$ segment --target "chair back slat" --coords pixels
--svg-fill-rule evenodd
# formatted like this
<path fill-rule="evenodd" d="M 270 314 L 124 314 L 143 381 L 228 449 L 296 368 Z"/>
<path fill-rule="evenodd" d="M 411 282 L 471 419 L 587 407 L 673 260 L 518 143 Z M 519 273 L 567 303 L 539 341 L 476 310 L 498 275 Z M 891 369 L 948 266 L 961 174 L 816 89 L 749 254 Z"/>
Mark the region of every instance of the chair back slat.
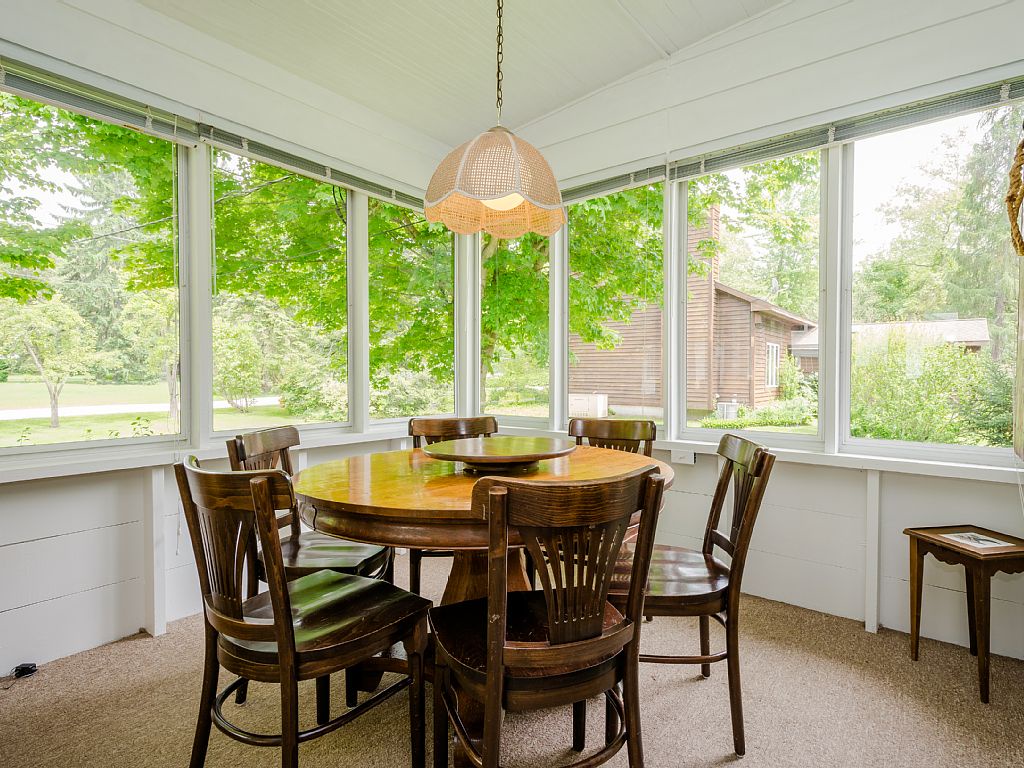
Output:
<path fill-rule="evenodd" d="M 230 465 L 233 471 L 281 469 L 289 477 L 294 473 L 289 449 L 300 445 L 299 431 L 293 426 L 282 426 L 241 434 L 227 440 L 227 451 Z M 290 507 L 278 511 L 277 519 L 279 528 L 290 526 L 293 534 L 298 534 L 301 528 L 296 510 Z"/>
<path fill-rule="evenodd" d="M 416 417 L 410 419 L 408 427 L 408 433 L 413 439 L 413 447 L 420 448 L 424 443 L 430 445 L 439 442 L 464 438 L 491 436 L 498 431 L 497 420 L 492 416 L 481 416 L 477 417 L 440 417 L 436 418 Z"/>
<path fill-rule="evenodd" d="M 473 493 L 473 510 L 488 517 L 493 535 L 505 535 L 508 527 L 517 528 L 539 573 L 547 610 L 549 641 L 553 646 L 601 637 L 608 594 L 615 563 L 631 517 L 642 510 L 641 526 L 656 524 L 658 509 L 649 510 L 649 485 L 658 468 L 652 465 L 615 478 L 600 481 L 550 482 L 490 477 L 477 481 Z M 490 581 L 504 580 L 504 571 L 494 566 L 489 574 Z M 496 520 L 495 503 L 507 510 Z M 650 554 L 648 550 L 646 563 L 649 568 Z"/>
<path fill-rule="evenodd" d="M 724 461 L 712 503 L 705 534 L 703 549 L 705 554 L 712 555 L 716 546 L 731 556 L 729 585 L 730 599 L 738 599 L 743 570 L 754 526 L 775 459 L 774 455 L 755 443 L 735 435 L 727 434 L 721 439 L 718 454 Z M 732 494 L 731 514 L 725 531 L 720 530 L 721 521 L 731 487 Z"/>
<path fill-rule="evenodd" d="M 196 457 L 192 456 L 184 463 L 175 465 L 175 472 L 196 561 L 207 621 L 216 630 L 243 640 L 276 640 L 275 624 L 262 621 L 249 622 L 243 615 L 243 603 L 246 596 L 246 583 L 243 568 L 250 554 L 249 545 L 259 536 L 265 552 L 272 552 L 267 563 L 268 583 L 276 569 L 283 580 L 279 538 L 273 512 L 267 521 L 260 522 L 253 500 L 251 480 L 262 477 L 266 481 L 268 501 L 276 508 L 290 508 L 295 505 L 289 478 L 280 470 L 257 470 L 233 472 L 215 472 L 202 469 Z M 276 553 L 277 569 L 273 565 Z"/>
<path fill-rule="evenodd" d="M 576 445 L 582 445 L 585 438 L 590 446 L 636 453 L 642 453 L 647 456 L 651 456 L 657 432 L 655 421 L 597 418 L 574 418 L 569 421 L 568 433 L 570 437 L 576 437 Z"/>

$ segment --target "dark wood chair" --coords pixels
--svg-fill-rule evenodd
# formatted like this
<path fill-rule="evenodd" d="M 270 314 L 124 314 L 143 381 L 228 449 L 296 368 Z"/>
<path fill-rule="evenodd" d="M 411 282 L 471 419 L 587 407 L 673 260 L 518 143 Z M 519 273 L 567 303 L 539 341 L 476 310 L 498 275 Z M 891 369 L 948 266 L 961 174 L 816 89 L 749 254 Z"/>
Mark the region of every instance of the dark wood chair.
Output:
<path fill-rule="evenodd" d="M 710 663 L 727 660 L 734 747 L 737 755 L 744 755 L 745 745 L 741 695 L 738 632 L 741 581 L 754 526 L 775 459 L 774 455 L 755 443 L 734 435 L 724 435 L 717 451 L 725 462 L 713 497 L 702 548 L 698 551 L 665 545 L 655 545 L 650 565 L 644 611 L 647 616 L 699 616 L 700 654 L 695 656 L 640 655 L 640 661 L 670 664 L 700 664 L 702 676 L 710 677 Z M 620 554 L 610 595 L 611 602 L 619 606 L 626 605 L 634 589 L 637 572 L 633 566 L 635 556 L 647 554 L 627 540 Z M 710 653 L 709 621 L 712 617 L 726 629 L 726 651 Z M 732 513 L 724 531 L 718 530 L 731 485 L 732 489 Z M 716 547 L 732 558 L 728 565 L 715 555 Z"/>
<path fill-rule="evenodd" d="M 408 426 L 408 434 L 413 438 L 413 447 L 418 448 L 439 442 L 470 437 L 488 437 L 498 431 L 497 420 L 492 416 L 481 416 L 477 417 L 440 417 L 436 418 L 418 417 L 410 418 Z M 421 587 L 421 562 L 423 557 L 452 557 L 452 550 L 410 549 L 410 591 L 420 595 Z"/>
<path fill-rule="evenodd" d="M 651 456 L 658 429 L 653 420 L 636 420 L 601 418 L 573 418 L 569 420 L 568 435 L 575 438 L 577 445 L 582 445 L 585 438 L 589 445 Z"/>
<path fill-rule="evenodd" d="M 426 625 L 429 602 L 381 580 L 323 570 L 288 581 L 281 552 L 276 510 L 293 508 L 294 500 L 289 478 L 282 470 L 215 472 L 202 470 L 194 456 L 174 467 L 197 565 L 204 604 L 206 651 L 199 712 L 190 764 L 193 768 L 204 766 L 212 724 L 233 739 L 255 746 L 281 746 L 283 767 L 297 766 L 299 743 L 330 733 L 404 688 L 409 687 L 412 766 L 418 768 L 425 764 L 423 678 L 423 657 L 427 642 Z M 318 725 L 300 732 L 298 722 L 298 681 L 323 679 L 391 647 L 402 642 L 408 655 L 403 679 L 334 719 L 322 719 L 318 686 Z M 249 680 L 281 685 L 281 733 L 273 735 L 251 733 L 231 723 L 222 712 L 223 701 Z M 247 542 L 254 531 L 263 544 L 268 591 L 246 599 L 242 574 Z M 220 667 L 239 677 L 217 694 Z"/>
<path fill-rule="evenodd" d="M 289 509 L 278 517 L 279 528 L 290 527 L 289 535 L 281 537 L 281 548 L 286 574 L 290 580 L 325 569 L 347 574 L 381 578 L 393 581 L 393 550 L 388 547 L 349 541 L 315 532 L 302 530 L 297 509 Z M 236 436 L 226 442 L 230 465 L 233 471 L 280 468 L 289 476 L 294 473 L 289 449 L 299 445 L 299 433 L 294 426 L 282 426 Z M 265 582 L 265 569 L 262 551 L 257 551 L 253 576 Z"/>
<path fill-rule="evenodd" d="M 498 767 L 503 710 L 523 710 L 568 705 L 604 692 L 606 699 L 606 743 L 600 751 L 572 765 L 602 765 L 626 744 L 631 766 L 643 766 L 638 683 L 639 624 L 644 602 L 643 577 L 649 564 L 665 480 L 650 467 L 603 481 L 549 482 L 485 476 L 474 485 L 473 508 L 490 523 L 488 597 L 431 608 L 430 621 L 435 641 L 434 702 L 434 766 L 440 768 L 448 766 L 449 722 L 453 727 L 457 742 L 475 766 Z M 622 612 L 606 600 L 618 553 L 632 516 L 641 511 L 640 531 L 633 549 L 635 578 Z M 539 568 L 542 590 L 507 593 L 506 571 L 510 530 L 519 533 Z M 476 742 L 463 713 L 478 711 L 483 705 L 483 738 Z M 583 750 L 582 735 L 574 728 L 573 748 Z"/>

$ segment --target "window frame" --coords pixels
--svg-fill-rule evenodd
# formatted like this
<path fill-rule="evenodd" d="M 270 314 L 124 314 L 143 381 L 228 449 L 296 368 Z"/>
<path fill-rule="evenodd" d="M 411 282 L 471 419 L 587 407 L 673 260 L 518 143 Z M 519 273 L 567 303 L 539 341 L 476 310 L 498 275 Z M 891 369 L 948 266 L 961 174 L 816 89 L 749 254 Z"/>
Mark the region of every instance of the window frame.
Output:
<path fill-rule="evenodd" d="M 765 342 L 766 354 L 766 366 L 765 370 L 766 376 L 765 386 L 772 388 L 778 388 L 779 384 L 779 369 L 781 362 L 781 352 L 779 343 L 769 342 Z"/>
<path fill-rule="evenodd" d="M 0 459 L 54 453 L 61 455 L 76 451 L 91 451 L 116 452 L 130 446 L 176 447 L 191 444 L 193 432 L 191 414 L 192 396 L 188 373 L 190 365 L 188 351 L 190 347 L 188 329 L 190 325 L 191 308 L 188 285 L 187 245 L 186 240 L 189 223 L 185 196 L 190 184 L 189 153 L 191 149 L 187 143 L 173 141 L 158 133 L 147 133 L 170 145 L 174 170 L 174 215 L 176 232 L 174 250 L 178 312 L 178 335 L 179 375 L 178 388 L 179 428 L 177 433 L 142 436 L 131 436 L 0 447 Z M 24 94 L 12 89 L 0 88 L 2 92 L 14 94 L 24 99 L 83 116 L 96 121 L 130 130 L 139 129 L 125 127 L 56 101 L 44 101 L 33 94 Z"/>
<path fill-rule="evenodd" d="M 679 392 L 675 399 L 679 404 L 674 424 L 666 424 L 667 434 L 681 442 L 718 442 L 725 434 L 738 434 L 768 446 L 830 454 L 829 445 L 835 445 L 834 427 L 826 409 L 832 399 L 827 394 L 834 380 L 834 372 L 827 361 L 833 354 L 832 334 L 825 329 L 831 314 L 829 306 L 834 299 L 835 290 L 830 288 L 830 277 L 834 273 L 833 262 L 838 256 L 828 243 L 838 238 L 837 224 L 830 215 L 830 202 L 834 202 L 832 169 L 835 163 L 828 146 L 814 148 L 805 148 L 744 164 L 731 165 L 708 172 L 678 177 L 676 194 L 683 200 L 674 206 L 673 226 L 679 234 L 673 246 L 677 258 L 682 260 L 678 275 L 672 278 L 675 294 L 674 303 L 680 306 L 679 318 L 673 325 L 677 340 L 666 338 L 667 345 L 677 343 L 680 350 L 675 366 L 679 373 L 672 390 Z M 819 366 L 818 415 L 816 434 L 795 434 L 776 431 L 755 429 L 730 430 L 688 426 L 686 396 L 688 372 L 686 368 L 686 328 L 689 224 L 687 212 L 688 182 L 713 173 L 722 173 L 771 160 L 816 151 L 819 160 L 818 294 Z"/>

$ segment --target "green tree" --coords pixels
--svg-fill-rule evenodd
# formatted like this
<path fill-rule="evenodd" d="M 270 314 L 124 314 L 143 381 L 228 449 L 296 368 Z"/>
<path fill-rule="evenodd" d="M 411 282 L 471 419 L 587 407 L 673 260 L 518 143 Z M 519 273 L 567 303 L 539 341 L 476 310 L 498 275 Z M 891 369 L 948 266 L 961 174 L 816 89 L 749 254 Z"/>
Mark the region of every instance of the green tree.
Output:
<path fill-rule="evenodd" d="M 95 357 L 96 337 L 92 329 L 77 312 L 55 295 L 51 299 L 22 304 L 8 299 L 0 300 L 0 344 L 4 345 L 6 354 L 25 354 L 47 388 L 50 405 L 50 427 L 59 427 L 59 396 L 70 377 L 86 374 Z"/>
<path fill-rule="evenodd" d="M 168 388 L 168 413 L 169 425 L 173 428 L 180 424 L 180 364 L 178 326 L 178 303 L 176 293 L 171 289 L 155 289 L 151 291 L 133 293 L 120 316 L 121 332 L 138 347 L 146 351 L 145 362 L 150 373 L 162 377 Z"/>
<path fill-rule="evenodd" d="M 213 322 L 213 354 L 217 363 L 214 367 L 213 380 L 214 394 L 224 397 L 233 407 L 242 412 L 247 412 L 252 405 L 254 399 L 262 393 L 264 369 L 260 346 L 255 331 L 250 326 L 233 324 L 216 317 Z"/>

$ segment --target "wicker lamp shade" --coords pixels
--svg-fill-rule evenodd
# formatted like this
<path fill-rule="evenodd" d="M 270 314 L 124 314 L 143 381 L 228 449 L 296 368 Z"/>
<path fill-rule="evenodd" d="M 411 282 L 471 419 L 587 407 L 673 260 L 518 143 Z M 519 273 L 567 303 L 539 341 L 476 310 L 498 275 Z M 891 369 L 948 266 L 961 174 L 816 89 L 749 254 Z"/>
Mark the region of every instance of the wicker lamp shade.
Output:
<path fill-rule="evenodd" d="M 514 238 L 529 232 L 547 236 L 557 231 L 566 221 L 559 189 L 549 165 L 537 149 L 501 126 L 496 126 L 456 148 L 441 162 L 431 178 L 424 201 L 426 218 L 432 222 L 441 222 L 458 234 L 470 234 L 483 231 L 504 239 Z"/>

